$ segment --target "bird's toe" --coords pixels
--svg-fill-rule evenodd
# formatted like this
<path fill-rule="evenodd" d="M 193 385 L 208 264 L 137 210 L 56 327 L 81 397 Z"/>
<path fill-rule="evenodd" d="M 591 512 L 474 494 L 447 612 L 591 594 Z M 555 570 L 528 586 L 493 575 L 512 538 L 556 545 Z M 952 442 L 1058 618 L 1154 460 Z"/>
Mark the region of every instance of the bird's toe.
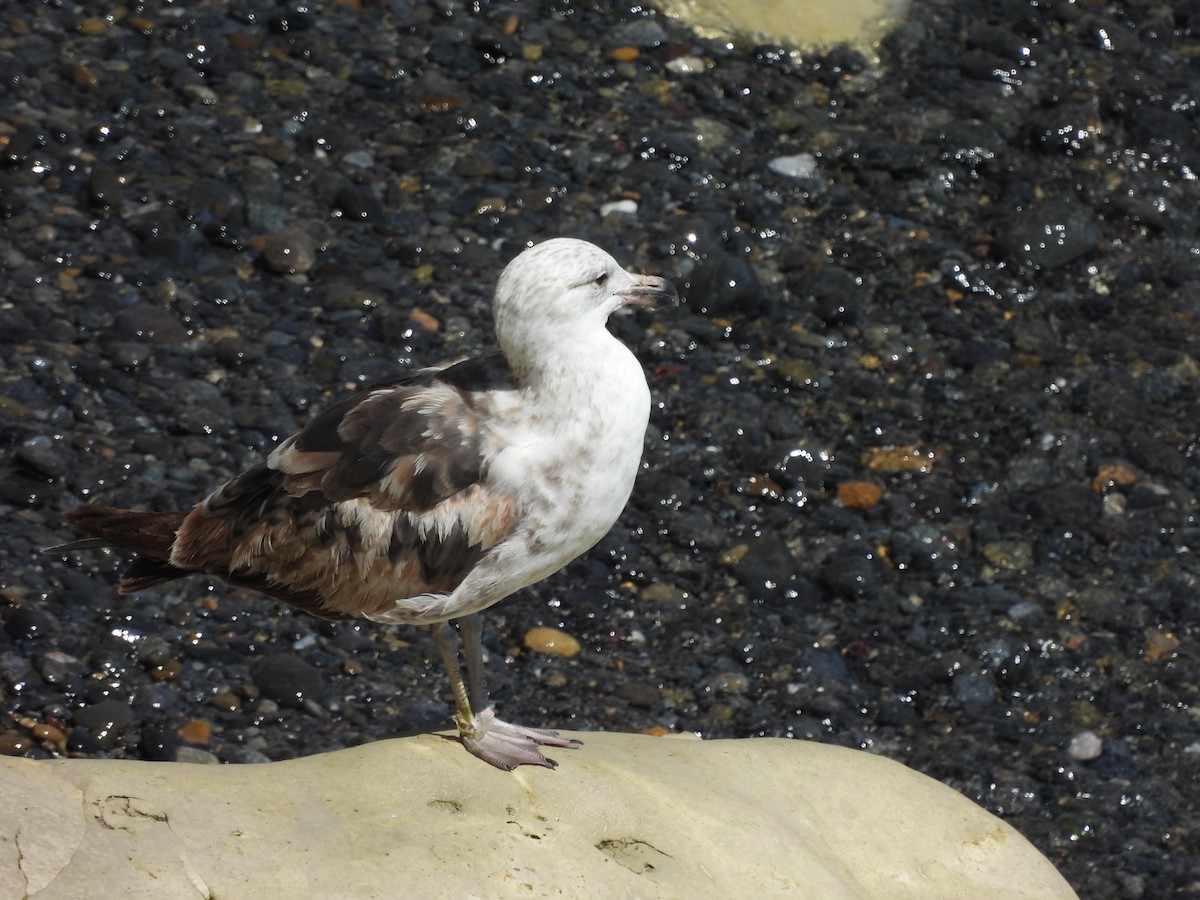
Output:
<path fill-rule="evenodd" d="M 466 723 L 460 724 L 460 739 L 465 748 L 474 756 L 500 769 L 510 771 L 521 765 L 535 765 L 554 769 L 558 762 L 547 757 L 540 751 L 539 747 L 554 747 L 573 750 L 583 743 L 575 739 L 561 737 L 555 731 L 518 725 L 501 720 L 496 717 L 493 709 L 489 707 Z"/>

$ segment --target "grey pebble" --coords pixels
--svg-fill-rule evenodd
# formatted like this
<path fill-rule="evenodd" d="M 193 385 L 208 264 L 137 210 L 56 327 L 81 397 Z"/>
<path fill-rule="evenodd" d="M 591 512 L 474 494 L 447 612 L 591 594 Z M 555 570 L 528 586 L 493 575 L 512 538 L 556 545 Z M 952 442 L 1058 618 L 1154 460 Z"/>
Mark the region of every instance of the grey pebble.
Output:
<path fill-rule="evenodd" d="M 316 261 L 316 245 L 310 235 L 298 228 L 285 228 L 270 235 L 263 250 L 263 261 L 271 271 L 281 274 L 301 274 L 310 271 Z"/>

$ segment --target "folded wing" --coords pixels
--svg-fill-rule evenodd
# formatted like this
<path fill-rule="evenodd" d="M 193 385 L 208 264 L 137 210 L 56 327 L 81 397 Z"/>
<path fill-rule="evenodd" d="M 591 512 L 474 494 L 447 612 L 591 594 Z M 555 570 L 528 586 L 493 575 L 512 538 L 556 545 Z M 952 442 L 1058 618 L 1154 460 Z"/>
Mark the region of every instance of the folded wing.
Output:
<path fill-rule="evenodd" d="M 519 517 L 511 496 L 487 488 L 484 419 L 493 392 L 513 389 L 501 357 L 483 357 L 443 369 L 424 369 L 376 385 L 323 411 L 298 433 L 280 444 L 267 460 L 220 488 L 188 514 L 179 528 L 169 561 L 172 568 L 200 570 L 284 599 L 319 615 L 364 616 L 391 608 L 397 599 L 452 592 L 487 552 L 514 532 Z"/>

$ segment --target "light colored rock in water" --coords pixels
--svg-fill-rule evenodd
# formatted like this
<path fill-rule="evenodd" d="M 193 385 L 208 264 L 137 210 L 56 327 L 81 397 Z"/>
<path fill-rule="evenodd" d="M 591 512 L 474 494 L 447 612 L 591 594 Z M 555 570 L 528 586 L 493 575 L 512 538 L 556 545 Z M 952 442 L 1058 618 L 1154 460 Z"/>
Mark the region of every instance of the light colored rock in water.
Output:
<path fill-rule="evenodd" d="M 687 23 L 702 35 L 710 38 L 748 36 L 752 39 L 784 42 L 800 47 L 826 47 L 848 42 L 866 53 L 908 7 L 910 0 L 841 0 L 835 4 L 827 0 L 758 0 L 748 3 L 743 0 L 661 0 L 659 6 L 670 15 Z"/>
<path fill-rule="evenodd" d="M 831 746 L 783 740 L 695 741 L 588 733 L 584 749 L 561 752 L 559 771 L 523 768 L 512 775 L 491 769 L 436 734 L 389 741 L 293 761 L 251 766 L 206 766 L 128 761 L 0 759 L 0 897 L 57 898 L 389 898 L 409 896 L 486 897 L 700 897 L 788 895 L 804 898 L 1033 898 L 1051 900 L 1076 896 L 1048 862 L 1013 829 L 938 782 L 883 758 Z"/>

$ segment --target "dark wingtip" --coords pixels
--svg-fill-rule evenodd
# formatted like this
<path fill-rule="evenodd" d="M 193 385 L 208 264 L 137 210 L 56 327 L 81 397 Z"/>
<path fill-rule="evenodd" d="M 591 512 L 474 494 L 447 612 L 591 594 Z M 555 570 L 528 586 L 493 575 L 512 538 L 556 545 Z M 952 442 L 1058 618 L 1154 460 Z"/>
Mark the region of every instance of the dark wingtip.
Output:
<path fill-rule="evenodd" d="M 102 543 L 136 552 L 141 556 L 164 562 L 169 559 L 177 532 L 186 516 L 184 512 L 163 513 L 87 505 L 83 505 L 64 511 L 64 518 L 74 526 L 90 533 Z M 82 542 L 66 546 L 71 548 Z M 94 546 L 87 543 L 84 547 Z"/>
<path fill-rule="evenodd" d="M 112 544 L 100 538 L 87 538 L 80 540 L 58 544 L 42 548 L 39 552 L 43 554 L 60 553 L 108 548 Z"/>

